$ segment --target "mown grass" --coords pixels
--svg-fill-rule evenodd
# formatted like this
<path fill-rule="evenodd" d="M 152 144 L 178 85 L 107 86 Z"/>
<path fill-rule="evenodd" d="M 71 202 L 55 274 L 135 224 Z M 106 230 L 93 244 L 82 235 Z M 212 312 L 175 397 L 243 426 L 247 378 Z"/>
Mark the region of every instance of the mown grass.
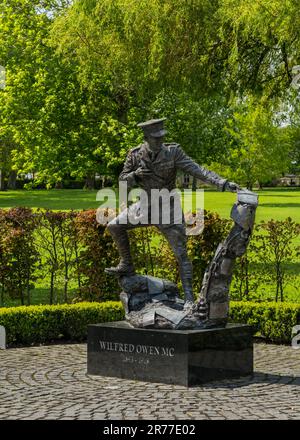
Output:
<path fill-rule="evenodd" d="M 18 206 L 25 206 L 33 208 L 43 208 L 57 210 L 80 210 L 100 207 L 100 203 L 96 199 L 97 190 L 53 190 L 26 190 L 6 191 L 0 192 L 0 208 L 8 208 Z M 300 188 L 271 188 L 273 189 L 260 190 L 256 191 L 259 195 L 259 206 L 257 210 L 256 221 L 272 219 L 283 220 L 289 216 L 295 221 L 300 223 Z M 204 208 L 219 213 L 221 217 L 229 218 L 232 205 L 236 199 L 236 195 L 228 192 L 224 193 L 209 189 L 205 189 L 204 202 Z M 187 196 L 187 206 L 191 201 L 191 196 Z"/>

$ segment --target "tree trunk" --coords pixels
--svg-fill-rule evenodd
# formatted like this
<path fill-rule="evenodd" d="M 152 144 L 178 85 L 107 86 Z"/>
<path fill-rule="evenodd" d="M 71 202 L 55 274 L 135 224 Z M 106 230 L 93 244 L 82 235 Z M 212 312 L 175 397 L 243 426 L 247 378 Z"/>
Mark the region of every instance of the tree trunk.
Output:
<path fill-rule="evenodd" d="M 86 176 L 84 188 L 87 189 L 91 190 L 95 188 L 95 175 L 94 173 L 90 173 Z"/>
<path fill-rule="evenodd" d="M 4 287 L 2 283 L 1 290 L 1 295 L 0 304 L 2 308 L 4 305 Z"/>
<path fill-rule="evenodd" d="M 16 188 L 17 176 L 17 172 L 15 170 L 11 170 L 9 173 L 8 183 L 7 187 L 9 188 L 7 189 L 15 190 Z"/>
<path fill-rule="evenodd" d="M 80 269 L 79 258 L 78 247 L 77 242 L 75 237 L 74 242 L 75 256 L 76 268 L 77 278 L 79 293 L 79 297 L 81 297 L 81 282 Z M 74 226 L 73 227 L 74 229 Z"/>
<path fill-rule="evenodd" d="M 152 276 L 154 276 L 154 266 L 152 256 L 150 244 L 151 240 L 151 238 L 149 238 L 149 234 L 147 232 L 147 251 L 150 263 L 151 273 Z"/>
<path fill-rule="evenodd" d="M 280 287 L 280 279 L 279 266 L 277 262 L 276 267 L 276 296 L 275 301 L 278 302 Z"/>
<path fill-rule="evenodd" d="M 280 268 L 280 299 L 282 303 L 284 299 L 283 297 L 284 291 L 283 280 L 284 274 Z"/>
<path fill-rule="evenodd" d="M 145 243 L 145 239 L 144 230 L 141 231 L 142 241 L 141 239 L 142 247 L 142 252 L 143 260 L 145 263 L 145 274 L 148 275 L 148 261 L 147 256 Z"/>
<path fill-rule="evenodd" d="M 197 189 L 197 178 L 195 177 L 193 177 L 192 184 L 192 191 L 194 191 L 194 193 Z"/>
<path fill-rule="evenodd" d="M 31 303 L 30 287 L 30 282 L 28 278 L 27 283 L 27 289 L 26 287 L 27 293 L 27 305 L 30 305 Z"/>
<path fill-rule="evenodd" d="M 5 186 L 4 175 L 4 171 L 0 169 L 0 191 L 4 191 L 6 189 Z"/>
<path fill-rule="evenodd" d="M 50 295 L 49 302 L 51 306 L 53 304 L 54 290 L 54 275 L 53 271 L 51 271 L 51 275 L 50 288 Z"/>
<path fill-rule="evenodd" d="M 62 181 L 58 181 L 57 183 L 56 181 L 55 188 L 56 189 L 63 189 L 63 185 Z"/>
<path fill-rule="evenodd" d="M 24 297 L 24 292 L 22 287 L 20 287 L 20 291 L 19 289 L 20 293 L 21 305 L 23 306 L 25 304 Z"/>

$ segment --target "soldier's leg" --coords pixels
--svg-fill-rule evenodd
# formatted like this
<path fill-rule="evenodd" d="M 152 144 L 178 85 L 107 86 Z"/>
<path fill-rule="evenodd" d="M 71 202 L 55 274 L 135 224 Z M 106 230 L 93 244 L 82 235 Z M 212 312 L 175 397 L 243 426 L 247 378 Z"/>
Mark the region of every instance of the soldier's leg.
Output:
<path fill-rule="evenodd" d="M 167 227 L 159 226 L 159 228 L 164 235 L 168 241 L 173 251 L 178 262 L 180 275 L 184 292 L 185 300 L 187 302 L 194 302 L 192 282 L 193 281 L 192 272 L 192 265 L 188 257 L 187 252 L 187 237 L 185 233 L 185 227 L 183 224 L 179 225 L 175 224 Z"/>
<path fill-rule="evenodd" d="M 133 229 L 148 225 L 137 223 L 139 224 L 133 224 L 129 221 L 128 216 L 128 209 L 126 209 L 119 215 L 107 224 L 107 228 L 112 236 L 115 243 L 118 249 L 120 257 L 120 261 L 118 266 L 105 269 L 107 272 L 116 274 L 133 275 L 135 272 L 133 263 L 130 251 L 130 245 L 127 231 Z M 138 209 L 138 205 L 132 205 L 132 211 Z"/>
<path fill-rule="evenodd" d="M 113 268 L 108 268 L 107 272 L 119 274 L 125 274 L 130 275 L 135 273 L 134 267 L 131 255 L 130 249 L 130 245 L 127 231 L 136 228 L 142 225 L 134 225 L 128 222 L 127 215 L 127 210 L 124 210 L 120 215 L 107 224 L 107 228 L 112 236 L 115 243 L 118 249 L 120 261 L 117 267 Z"/>

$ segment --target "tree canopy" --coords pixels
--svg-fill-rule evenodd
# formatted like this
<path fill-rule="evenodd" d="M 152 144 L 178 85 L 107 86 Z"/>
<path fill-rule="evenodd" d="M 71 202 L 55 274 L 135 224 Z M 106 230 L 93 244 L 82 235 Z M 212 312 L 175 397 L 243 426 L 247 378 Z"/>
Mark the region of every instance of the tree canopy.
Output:
<path fill-rule="evenodd" d="M 265 181 L 292 168 L 299 159 L 299 122 L 295 116 L 285 130 L 276 118 L 284 106 L 296 114 L 297 96 L 290 93 L 293 66 L 299 63 L 300 49 L 300 14 L 297 0 L 192 0 L 188 2 L 172 0 L 0 0 L 0 64 L 6 68 L 6 88 L 0 90 L 0 168 L 3 176 L 19 172 L 35 172 L 37 183 L 43 181 L 52 186 L 66 178 L 91 178 L 95 173 L 117 175 L 128 149 L 137 145 L 142 136 L 135 124 L 147 118 L 167 116 L 168 140 L 179 142 L 190 155 L 203 164 L 220 163 L 219 170 L 244 183 L 259 179 Z M 258 159 L 252 167 L 251 157 Z"/>

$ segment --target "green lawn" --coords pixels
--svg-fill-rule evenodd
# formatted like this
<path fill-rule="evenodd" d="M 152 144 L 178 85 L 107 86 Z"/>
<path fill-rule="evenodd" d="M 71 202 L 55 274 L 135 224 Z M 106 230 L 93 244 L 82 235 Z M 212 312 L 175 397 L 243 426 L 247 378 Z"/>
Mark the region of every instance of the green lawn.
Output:
<path fill-rule="evenodd" d="M 33 208 L 45 208 L 57 210 L 68 210 L 72 209 L 77 210 L 93 208 L 97 208 L 100 204 L 96 200 L 96 195 L 97 191 L 77 190 L 56 190 L 30 190 L 26 191 L 22 190 L 0 192 L 0 208 L 7 208 L 17 206 L 25 206 Z M 259 197 L 259 206 L 257 212 L 257 221 L 263 220 L 274 219 L 282 220 L 290 216 L 295 221 L 300 223 L 300 188 L 295 188 L 291 189 L 270 189 L 258 191 Z M 235 194 L 229 193 L 223 193 L 211 190 L 205 190 L 205 208 L 209 210 L 218 212 L 222 217 L 229 218 L 232 205 L 236 198 Z"/>
<path fill-rule="evenodd" d="M 97 191 L 73 190 L 57 190 L 53 189 L 51 190 L 21 190 L 0 192 L 0 208 L 8 208 L 18 206 L 24 206 L 32 208 L 43 208 L 57 210 L 79 210 L 84 209 L 95 208 L 100 205 L 96 200 L 96 195 Z"/>
<path fill-rule="evenodd" d="M 260 191 L 256 191 L 259 196 L 259 204 L 256 216 L 256 221 L 267 220 L 271 219 L 282 220 L 290 216 L 295 221 L 300 223 L 300 188 L 296 188 L 294 189 L 269 189 Z M 232 206 L 236 199 L 236 195 L 231 193 L 224 193 L 206 190 L 204 199 L 205 201 L 205 209 L 218 212 L 221 217 L 228 218 L 230 217 L 230 211 Z"/>

